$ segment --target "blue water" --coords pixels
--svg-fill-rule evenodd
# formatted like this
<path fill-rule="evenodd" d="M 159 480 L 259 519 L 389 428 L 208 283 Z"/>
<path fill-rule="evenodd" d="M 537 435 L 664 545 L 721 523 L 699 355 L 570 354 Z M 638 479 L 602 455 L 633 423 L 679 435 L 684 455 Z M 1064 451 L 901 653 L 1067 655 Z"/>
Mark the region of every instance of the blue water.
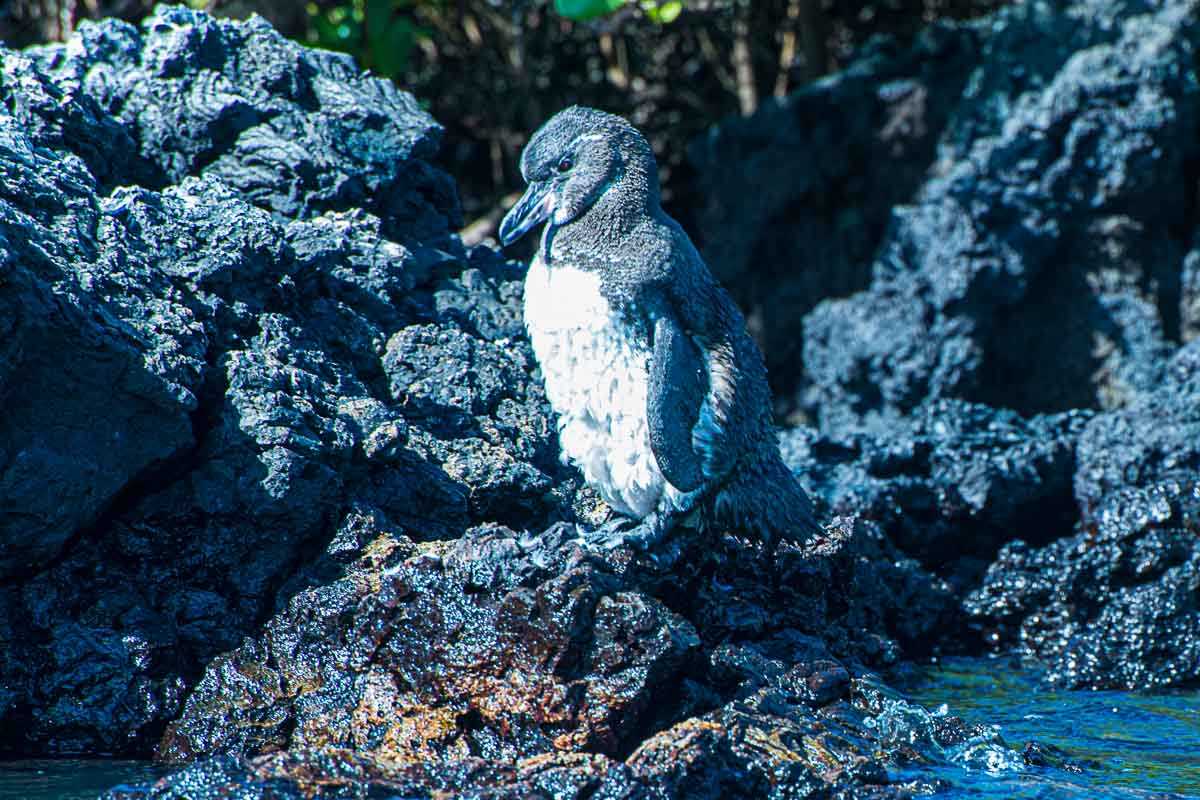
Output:
<path fill-rule="evenodd" d="M 993 732 L 945 754 L 951 765 L 919 768 L 907 777 L 939 777 L 953 787 L 937 794 L 937 798 L 1107 800 L 1159 800 L 1200 797 L 1200 690 L 1181 690 L 1142 695 L 1122 692 L 1056 691 L 1040 688 L 1034 674 L 1017 670 L 1008 659 L 949 659 L 927 670 L 919 682 L 906 688 L 905 697 L 924 706 L 927 712 L 908 703 L 897 703 L 896 731 L 904 731 L 902 716 L 951 714 L 996 728 Z M 0 800 L 92 800 L 112 785 L 151 783 L 163 773 L 146 762 L 95 759 L 0 762 Z M 1025 766 L 1019 752 L 1030 741 L 1059 748 L 1067 760 L 1078 764 L 1070 769 Z M 886 714 L 877 724 L 886 739 L 889 722 Z"/>
<path fill-rule="evenodd" d="M 131 761 L 108 759 L 38 759 L 40 760 L 0 761 L 0 800 L 94 800 L 109 788 L 122 784 L 139 784 L 151 782 L 163 774 L 163 770 L 145 761 Z"/>
<path fill-rule="evenodd" d="M 908 697 L 936 713 L 952 713 L 968 721 L 995 725 L 1003 742 L 1018 751 L 1031 741 L 1060 748 L 1068 759 L 1081 763 L 1079 772 L 1045 767 L 1023 767 L 1014 759 L 998 760 L 993 770 L 970 765 L 932 770 L 955 787 L 937 796 L 959 798 L 1142 798 L 1200 798 L 1200 690 L 1175 690 L 1143 695 L 1112 691 L 1056 691 L 1040 687 L 1034 674 L 1018 670 L 1006 659 L 950 659 L 928 670 L 922 683 L 907 690 Z M 968 754 L 947 754 L 960 764 L 979 764 Z"/>

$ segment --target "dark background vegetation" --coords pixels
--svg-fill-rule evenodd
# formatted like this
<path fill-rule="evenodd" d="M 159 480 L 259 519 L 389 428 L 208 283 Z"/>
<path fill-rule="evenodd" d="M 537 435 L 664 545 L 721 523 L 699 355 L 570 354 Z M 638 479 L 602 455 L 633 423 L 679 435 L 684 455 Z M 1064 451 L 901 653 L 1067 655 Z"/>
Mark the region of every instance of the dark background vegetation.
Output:
<path fill-rule="evenodd" d="M 762 104 L 842 66 L 859 46 L 878 33 L 907 38 L 936 19 L 974 17 L 1002 5 L 1005 0 L 686 0 L 682 3 L 630 2 L 613 12 L 579 20 L 567 16 L 606 2 L 442 0 L 188 0 L 191 6 L 236 18 L 259 13 L 287 35 L 308 44 L 350 52 L 364 66 L 391 77 L 415 95 L 447 130 L 442 160 L 458 183 L 467 227 L 466 238 L 473 241 L 492 233 L 508 198 L 521 187 L 516 160 L 528 133 L 555 111 L 574 102 L 626 115 L 649 136 L 661 163 L 665 204 L 688 227 L 694 220 L 687 199 L 691 175 L 687 163 L 687 144 L 726 115 L 753 113 Z M 0 40 L 13 47 L 65 39 L 83 20 L 114 16 L 135 22 L 151 10 L 154 0 L 0 0 Z"/>

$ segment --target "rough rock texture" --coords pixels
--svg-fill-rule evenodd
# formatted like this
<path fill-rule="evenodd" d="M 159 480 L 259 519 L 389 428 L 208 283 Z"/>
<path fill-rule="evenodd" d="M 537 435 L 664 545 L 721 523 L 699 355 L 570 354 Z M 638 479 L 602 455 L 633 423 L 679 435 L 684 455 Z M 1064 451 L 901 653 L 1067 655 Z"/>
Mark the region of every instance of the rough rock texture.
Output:
<path fill-rule="evenodd" d="M 687 542 L 680 562 L 667 570 L 624 549 L 607 553 L 585 552 L 574 540 L 574 525 L 562 522 L 533 538 L 494 525 L 474 529 L 452 544 L 419 545 L 381 531 L 364 557 L 340 580 L 301 592 L 267 625 L 263 636 L 214 661 L 163 739 L 158 756 L 172 762 L 215 753 L 248 754 L 291 747 L 344 747 L 402 761 L 480 757 L 502 759 L 529 757 L 552 750 L 628 754 L 651 732 L 711 706 L 747 680 L 784 671 L 796 662 L 833 664 L 846 681 L 850 674 L 828 654 L 831 649 L 861 672 L 863 663 L 883 666 L 896 660 L 901 644 L 879 634 L 890 630 L 907 643 L 927 637 L 952 605 L 948 591 L 892 551 L 874 525 L 848 520 L 831 529 L 827 539 L 805 550 L 786 545 L 767 568 L 760 550 L 731 538 L 716 542 Z M 811 681 L 817 697 L 832 689 L 820 675 Z M 772 652 L 779 666 L 767 666 Z"/>
<path fill-rule="evenodd" d="M 0 132 L 2 283 L 0 469 L 0 578 L 0 749 L 14 753 L 144 753 L 161 737 L 160 755 L 175 762 L 210 754 L 354 752 L 357 758 L 426 763 L 423 782 L 453 785 L 454 764 L 474 764 L 496 783 L 513 783 L 511 759 L 543 759 L 562 781 L 580 781 L 580 770 L 612 769 L 661 795 L 706 779 L 710 751 L 728 753 L 735 773 L 805 791 L 882 785 L 888 779 L 872 748 L 846 743 L 852 769 L 780 766 L 792 756 L 752 754 L 755 740 L 782 725 L 730 707 L 747 684 L 786 678 L 797 707 L 793 738 L 813 734 L 812 709 L 844 699 L 851 678 L 925 648 L 955 603 L 945 584 L 898 551 L 873 522 L 849 516 L 806 549 L 786 548 L 773 560 L 738 538 L 681 542 L 683 567 L 671 573 L 625 550 L 590 556 L 570 541 L 577 525 L 603 518 L 593 499 L 558 462 L 552 422 L 522 336 L 518 270 L 487 249 L 465 250 L 448 228 L 457 216 L 451 185 L 427 162 L 439 130 L 405 94 L 353 71 L 342 56 L 310 52 L 280 39 L 261 22 L 233 23 L 166 8 L 139 30 L 114 21 L 86 28 L 67 45 L 5 55 Z"/>
<path fill-rule="evenodd" d="M 979 622 L 994 645 L 1016 644 L 1047 667 L 1049 681 L 1066 686 L 1142 688 L 1194 683 L 1200 680 L 1200 341 L 1193 341 L 1170 362 L 1166 384 L 1122 410 L 1097 416 L 1086 428 L 1080 440 L 1076 491 L 1084 519 L 1078 533 L 1037 550 L 1020 540 L 1005 546 L 980 589 L 967 600 L 967 609 Z"/>
<path fill-rule="evenodd" d="M 803 674 L 793 670 L 765 685 L 745 689 L 742 698 L 706 715 L 686 720 L 650 738 L 625 760 L 597 754 L 555 752 L 500 763 L 471 756 L 440 763 L 388 760 L 361 751 L 297 749 L 253 758 L 219 756 L 202 759 L 150 786 L 115 788 L 103 796 L 104 800 L 214 800 L 231 797 L 294 799 L 351 800 L 378 797 L 580 800 L 599 798 L 632 800 L 750 798 L 906 798 L 947 788 L 944 781 L 913 778 L 889 783 L 886 768 L 913 768 L 946 761 L 952 753 L 957 762 L 973 768 L 1018 769 L 1021 757 L 1003 745 L 991 728 L 970 725 L 955 717 L 932 714 L 904 701 L 871 680 L 841 681 L 826 699 L 814 703 L 806 697 Z M 877 754 L 880 749 L 893 755 L 883 760 Z"/>
<path fill-rule="evenodd" d="M 1180 331 L 1182 339 L 1186 342 L 1200 337 L 1200 243 L 1193 241 L 1193 247 L 1185 258 L 1180 281 Z"/>
<path fill-rule="evenodd" d="M 260 21 L 237 25 L 176 9 L 163 11 L 141 31 L 116 21 L 86 28 L 70 45 L 5 56 L 0 98 L 11 113 L 0 117 L 0 392 L 5 411 L 0 420 L 0 686 L 1 748 L 20 752 L 143 752 L 173 717 L 208 659 L 237 645 L 275 610 L 279 589 L 298 590 L 296 569 L 327 546 L 356 551 L 361 517 L 378 516 L 415 538 L 452 537 L 478 523 L 545 524 L 567 501 L 547 413 L 519 333 L 518 274 L 488 251 L 465 252 L 446 227 L 458 215 L 450 180 L 423 161 L 436 147 L 438 126 L 390 83 L 359 75 L 346 58 L 289 44 Z"/>
<path fill-rule="evenodd" d="M 1193 341 L 1178 351 L 1168 364 L 1163 385 L 1120 410 L 1098 416 L 1085 429 L 1079 443 L 1079 467 L 1075 477 L 1074 491 L 1085 521 L 1096 521 L 1113 493 L 1127 489 L 1152 487 L 1167 481 L 1194 482 L 1200 479 L 1200 341 Z"/>
<path fill-rule="evenodd" d="M 960 572 L 955 582 L 973 579 L 1004 543 L 1017 535 L 1041 543 L 1068 531 L 1077 514 L 1071 495 L 1076 443 L 1091 414 L 1079 411 L 1024 419 L 1014 412 L 961 401 L 946 400 L 930 403 L 903 421 L 879 433 L 819 433 L 803 427 L 787 432 L 780 440 L 786 464 L 803 477 L 830 514 L 859 514 L 878 523 L 891 541 L 938 573 Z"/>
<path fill-rule="evenodd" d="M 136 797 L 430 796 L 437 791 L 478 797 L 891 796 L 934 787 L 895 783 L 898 768 L 949 762 L 1020 763 L 992 734 L 904 704 L 872 677 L 904 658 L 963 644 L 962 615 L 991 643 L 1022 646 L 1069 686 L 1192 683 L 1198 678 L 1199 343 L 1168 353 L 1196 331 L 1195 171 L 1198 115 L 1189 3 L 1020 4 L 983 23 L 931 32 L 908 54 L 880 44 L 851 72 L 811 88 L 775 111 L 776 143 L 756 170 L 790 148 L 829 170 L 778 202 L 799 204 L 842 183 L 846 202 L 879 194 L 828 248 L 828 265 L 860 263 L 882 236 L 868 287 L 805 318 L 806 404 L 822 430 L 789 432 L 783 450 L 831 520 L 823 537 L 769 554 L 732 532 L 673 540 L 660 553 L 585 552 L 573 535 L 606 511 L 559 461 L 553 426 L 520 325 L 520 270 L 488 249 L 462 247 L 452 181 L 429 164 L 439 129 L 410 96 L 355 70 L 345 58 L 288 44 L 261 22 L 220 22 L 191 10 L 163 9 L 140 30 L 114 21 L 84 29 L 68 45 L 2 55 L 0 135 L 0 752 L 148 754 L 191 765 Z M 775 259 L 790 258 L 765 191 L 763 205 L 747 204 L 747 232 Z M 846 163 L 894 152 L 903 174 L 849 182 Z M 794 296 L 850 290 L 832 270 Z M 821 240 L 818 220 L 796 242 Z"/>
<path fill-rule="evenodd" d="M 365 797 L 377 792 L 423 797 L 438 791 L 481 797 L 810 797 L 825 796 L 904 797 L 935 782 L 890 779 L 888 769 L 947 763 L 1016 765 L 1020 759 L 991 730 L 912 706 L 879 684 L 856 660 L 833 656 L 828 645 L 849 645 L 866 659 L 888 660 L 887 644 L 864 649 L 862 632 L 886 627 L 854 597 L 882 583 L 898 593 L 885 608 L 906 608 L 919 617 L 920 599 L 879 569 L 876 538 L 861 524 L 832 527 L 829 540 L 805 551 L 786 545 L 765 580 L 759 553 L 735 540 L 692 544 L 681 569 L 667 573 L 625 551 L 591 554 L 565 539 L 572 527 L 563 523 L 532 539 L 493 526 L 472 531 L 453 544 L 419 545 L 384 535 L 336 582 L 299 593 L 267 627 L 265 635 L 214 662 L 163 741 L 163 758 L 188 761 L 212 753 L 140 795 L 113 791 L 108 797 L 217 797 L 269 789 L 278 796 Z M 834 627 L 855 638 L 828 643 L 820 637 Z"/>
<path fill-rule="evenodd" d="M 913 201 L 936 154 L 936 144 L 977 61 L 981 34 L 968 26 L 938 26 L 923 32 L 912 47 L 900 47 L 891 39 L 874 40 L 846 71 L 808 86 L 746 118 L 731 119 L 716 126 L 691 148 L 690 158 L 697 172 L 694 208 L 697 243 L 714 274 L 730 288 L 762 345 L 780 406 L 784 411 L 795 405 L 792 395 L 801 372 L 803 340 L 798 335 L 798 319 L 826 297 L 847 295 L 869 286 L 872 258 L 885 232 L 894 205 Z"/>
<path fill-rule="evenodd" d="M 84 25 L 68 46 L 33 48 L 28 53 L 48 72 L 63 96 L 85 95 L 85 109 L 97 103 L 112 119 L 97 123 L 105 133 L 114 121 L 133 137 L 132 147 L 123 152 L 98 146 L 80 154 L 103 185 L 134 183 L 156 187 L 198 175 L 220 179 L 250 202 L 291 218 L 327 210 L 364 209 L 383 219 L 387 233 L 423 239 L 442 236 L 460 218 L 452 179 L 426 162 L 436 153 L 441 131 L 411 96 L 389 82 L 362 74 L 348 55 L 310 51 L 288 42 L 260 17 L 242 25 L 217 24 L 177 10 L 148 19 L 142 31 L 125 24 Z"/>
<path fill-rule="evenodd" d="M 1082 407 L 1114 408 L 1161 380 L 1169 339 L 1178 337 L 1179 273 L 1190 240 L 1196 164 L 1200 153 L 1200 89 L 1191 62 L 1198 32 L 1191 2 L 1163 4 L 1020 4 L 998 15 L 940 155 L 949 166 L 922 188 L 919 203 L 897 210 L 873 268 L 872 288 L 849 298 L 825 302 L 805 320 L 805 365 L 814 384 L 808 402 L 826 429 L 903 414 L 930 398 L 963 397 L 1032 413 Z M 1011 85 L 993 85 L 1002 75 Z"/>
<path fill-rule="evenodd" d="M 1181 335 L 1181 302 L 1194 302 L 1194 288 L 1181 294 L 1181 265 L 1191 247 L 1200 138 L 1200 92 L 1193 63 L 1198 34 L 1194 3 L 1184 0 L 1163 3 L 1090 1 L 1072 3 L 1019 3 L 964 28 L 929 31 L 908 54 L 870 51 L 859 66 L 823 81 L 750 119 L 726 123 L 698 148 L 701 185 L 709 189 L 699 227 L 705 253 L 740 297 L 759 313 L 776 391 L 787 411 L 799 406 L 827 432 L 878 422 L 888 426 L 929 399 L 962 398 L 1032 413 L 1116 407 L 1160 379 L 1170 343 Z M 802 354 L 796 316 L 820 298 L 849 294 L 820 303 L 804 320 Z"/>
<path fill-rule="evenodd" d="M 782 408 L 815 422 L 821 434 L 799 430 L 784 437 L 789 460 L 831 511 L 859 513 L 878 522 L 888 538 L 959 591 L 979 590 L 962 606 L 972 623 L 959 629 L 966 647 L 1019 645 L 1045 663 L 1050 681 L 1073 686 L 1149 686 L 1200 681 L 1191 490 L 1200 480 L 1193 346 L 1172 355 L 1200 331 L 1200 260 L 1197 249 L 1200 88 L 1195 67 L 1200 35 L 1194 1 L 1019 3 L 975 23 L 928 31 L 906 52 L 885 43 L 867 49 L 858 64 L 744 120 L 723 122 L 694 153 L 706 188 L 701 235 L 707 257 L 756 313 Z M 793 313 L 830 294 L 800 324 Z"/>

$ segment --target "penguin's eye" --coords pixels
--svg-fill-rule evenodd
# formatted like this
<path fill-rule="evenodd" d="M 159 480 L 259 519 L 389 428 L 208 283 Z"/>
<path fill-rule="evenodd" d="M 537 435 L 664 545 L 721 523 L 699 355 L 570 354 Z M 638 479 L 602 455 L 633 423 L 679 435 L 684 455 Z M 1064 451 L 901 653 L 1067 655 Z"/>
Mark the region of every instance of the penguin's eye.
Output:
<path fill-rule="evenodd" d="M 574 165 L 572 159 L 568 156 L 564 156 L 558 163 L 556 168 L 559 173 L 565 173 L 572 169 Z"/>

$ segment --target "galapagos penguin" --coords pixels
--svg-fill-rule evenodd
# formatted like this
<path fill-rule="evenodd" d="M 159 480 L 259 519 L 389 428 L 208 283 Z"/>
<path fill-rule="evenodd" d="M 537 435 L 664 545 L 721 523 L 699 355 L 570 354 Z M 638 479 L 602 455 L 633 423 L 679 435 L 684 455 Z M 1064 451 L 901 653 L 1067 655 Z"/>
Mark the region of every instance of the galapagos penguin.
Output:
<path fill-rule="evenodd" d="M 506 247 L 543 222 L 542 239 L 525 278 L 524 318 L 550 403 L 557 414 L 561 453 L 612 508 L 632 522 L 617 519 L 590 535 L 593 544 L 650 548 L 682 520 L 702 528 L 734 528 L 759 536 L 772 548 L 781 538 L 804 540 L 819 531 L 809 499 L 781 459 L 771 415 L 770 396 L 763 359 L 732 299 L 713 277 L 685 232 L 660 206 L 656 161 L 645 137 L 622 117 L 575 105 L 558 113 L 536 131 L 522 153 L 520 167 L 528 188 L 502 221 L 498 235 Z"/>

